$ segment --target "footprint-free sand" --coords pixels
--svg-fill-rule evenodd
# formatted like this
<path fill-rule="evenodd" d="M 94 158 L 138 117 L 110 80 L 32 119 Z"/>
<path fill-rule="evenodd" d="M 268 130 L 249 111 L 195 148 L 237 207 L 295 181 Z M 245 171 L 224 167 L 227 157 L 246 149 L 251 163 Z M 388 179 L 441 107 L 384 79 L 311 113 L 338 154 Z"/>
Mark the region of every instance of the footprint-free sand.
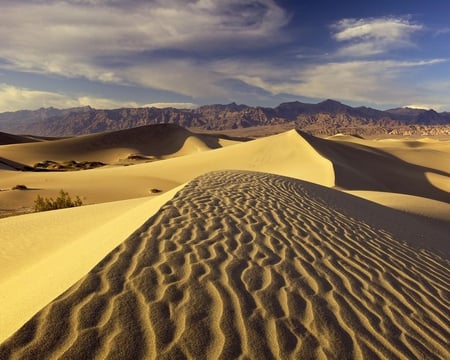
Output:
<path fill-rule="evenodd" d="M 128 176 L 132 199 L 107 203 L 107 190 L 98 197 L 98 205 L 0 219 L 1 264 L 6 270 L 0 278 L 0 358 L 10 359 L 184 359 L 277 358 L 368 359 L 444 359 L 449 357 L 449 272 L 448 169 L 448 143 L 425 140 L 414 145 L 404 141 L 369 141 L 341 137 L 325 140 L 292 131 L 279 135 L 217 149 L 195 152 L 156 162 L 63 173 L 22 173 L 7 169 L 0 170 L 4 188 L 21 176 L 38 189 L 51 192 L 58 185 L 81 192 L 91 179 L 92 187 L 112 189 Z M 159 196 L 139 195 L 156 177 L 169 191 Z"/>

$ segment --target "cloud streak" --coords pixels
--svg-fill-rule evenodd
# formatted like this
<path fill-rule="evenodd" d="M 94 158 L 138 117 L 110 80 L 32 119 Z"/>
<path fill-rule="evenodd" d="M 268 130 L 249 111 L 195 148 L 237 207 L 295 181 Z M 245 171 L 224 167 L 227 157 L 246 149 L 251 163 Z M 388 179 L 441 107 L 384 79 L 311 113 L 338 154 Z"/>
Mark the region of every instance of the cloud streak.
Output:
<path fill-rule="evenodd" d="M 211 51 L 212 48 L 256 46 L 276 40 L 278 31 L 288 20 L 286 13 L 271 0 L 249 0 L 224 2 L 216 0 L 185 1 L 179 0 L 157 1 L 134 1 L 134 7 L 121 8 L 119 1 L 85 1 L 68 0 L 59 2 L 40 1 L 9 2 L 3 5 L 0 15 L 0 32 L 8 35 L 0 38 L 0 58 L 9 63 L 10 68 L 71 76 L 84 76 L 94 80 L 109 81 L 124 81 L 112 71 L 102 71 L 102 61 L 113 59 L 124 64 L 138 62 L 142 53 L 164 49 Z"/>
<path fill-rule="evenodd" d="M 0 13 L 0 34 L 9 34 L 0 38 L 0 67 L 9 71 L 24 72 L 47 75 L 56 75 L 66 78 L 82 78 L 101 83 L 144 87 L 149 89 L 166 90 L 193 98 L 207 97 L 211 98 L 228 97 L 228 91 L 218 85 L 222 79 L 220 75 L 204 57 L 209 53 L 213 59 L 227 53 L 246 51 L 267 46 L 282 39 L 282 29 L 289 19 L 287 13 L 272 0 L 232 0 L 225 2 L 218 0 L 135 0 L 127 2 L 111 0 L 65 0 L 61 1 L 25 0 L 19 3 L 6 0 Z M 49 95 L 49 101 L 65 104 L 60 98 Z M 177 56 L 163 55 L 175 51 Z"/>
<path fill-rule="evenodd" d="M 428 102 L 439 105 L 441 109 L 446 103 L 448 89 L 438 96 L 430 89 L 437 84 L 424 84 L 420 87 L 415 84 L 407 87 L 404 85 L 413 78 L 411 74 L 416 74 L 426 70 L 427 68 L 448 62 L 444 59 L 433 59 L 429 60 L 409 61 L 383 60 L 356 60 L 341 62 L 330 62 L 319 64 L 308 64 L 304 66 L 277 67 L 270 63 L 258 62 L 250 62 L 246 63 L 227 61 L 216 65 L 231 78 L 239 79 L 249 85 L 269 91 L 272 95 L 287 94 L 323 99 L 328 98 L 365 103 L 374 103 L 381 106 L 391 104 L 393 99 L 404 104 L 411 102 Z"/>
<path fill-rule="evenodd" d="M 343 19 L 336 23 L 332 26 L 333 34 L 333 38 L 339 42 L 346 44 L 338 51 L 338 55 L 366 57 L 384 53 L 390 50 L 394 49 L 414 46 L 411 40 L 411 35 L 416 32 L 423 29 L 422 25 L 413 23 L 405 18 L 383 17 L 381 18 L 359 19 Z"/>
<path fill-rule="evenodd" d="M 162 103 L 154 104 L 144 104 L 131 101 L 122 101 L 114 99 L 102 98 L 90 96 L 72 96 L 56 92 L 42 91 L 25 88 L 16 87 L 12 85 L 11 84 L 0 84 L 0 109 L 3 111 L 15 111 L 23 109 L 34 110 L 40 108 L 54 107 L 55 108 L 68 108 L 84 106 L 91 106 L 98 109 L 105 109 L 129 107 L 165 107 Z M 195 107 L 195 104 L 187 103 L 166 103 L 167 107 Z"/>
<path fill-rule="evenodd" d="M 442 88 L 442 76 L 426 78 L 426 69 L 438 69 L 445 54 L 429 55 L 427 60 L 420 59 L 424 52 L 415 41 L 418 34 L 437 39 L 437 34 L 427 33 L 425 25 L 413 22 L 410 17 L 346 18 L 319 28 L 327 39 L 325 47 L 303 41 L 304 32 L 288 33 L 291 17 L 281 2 L 269 0 L 131 0 L 126 2 L 117 0 L 4 0 L 0 17 L 0 43 L 0 67 L 8 76 L 1 82 L 14 84 L 11 73 L 21 74 L 20 85 L 2 85 L 0 89 L 0 109 L 33 108 L 44 106 L 69 107 L 88 104 L 98 108 L 146 105 L 154 103 L 184 103 L 188 107 L 214 102 L 246 102 L 250 104 L 274 105 L 275 101 L 298 97 L 320 99 L 326 98 L 382 104 L 389 102 L 424 103 L 419 97 L 420 90 L 430 103 L 445 102 L 436 89 Z M 403 50 L 411 53 L 417 49 L 418 58 L 404 61 Z M 113 99 L 130 98 L 132 93 L 139 98 L 139 103 Z M 420 74 L 428 81 L 412 82 Z M 85 96 L 71 95 L 82 91 L 86 91 Z M 39 91 L 39 81 L 42 87 L 51 91 Z M 76 83 L 73 90 L 68 83 Z M 80 91 L 82 82 L 87 86 Z M 60 91 L 57 86 L 64 83 Z M 301 48 L 302 56 L 297 55 Z M 442 29 L 440 35 L 448 30 Z"/>
<path fill-rule="evenodd" d="M 447 28 L 443 28 L 436 31 L 434 35 L 435 37 L 444 35 L 449 34 L 450 34 L 450 27 L 445 27 Z"/>

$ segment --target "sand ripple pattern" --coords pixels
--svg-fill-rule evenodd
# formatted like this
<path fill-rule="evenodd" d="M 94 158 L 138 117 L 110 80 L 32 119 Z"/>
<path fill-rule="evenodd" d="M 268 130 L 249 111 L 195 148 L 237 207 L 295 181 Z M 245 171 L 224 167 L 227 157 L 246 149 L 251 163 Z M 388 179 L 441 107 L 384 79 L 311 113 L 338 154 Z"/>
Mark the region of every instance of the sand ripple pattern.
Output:
<path fill-rule="evenodd" d="M 0 359 L 311 359 L 449 359 L 449 262 L 429 251 L 420 251 L 396 239 L 389 233 L 339 211 L 325 202 L 329 190 L 297 180 L 261 173 L 228 171 L 206 174 L 191 182 L 133 235 L 111 253 L 78 283 L 42 310 L 0 347 Z"/>

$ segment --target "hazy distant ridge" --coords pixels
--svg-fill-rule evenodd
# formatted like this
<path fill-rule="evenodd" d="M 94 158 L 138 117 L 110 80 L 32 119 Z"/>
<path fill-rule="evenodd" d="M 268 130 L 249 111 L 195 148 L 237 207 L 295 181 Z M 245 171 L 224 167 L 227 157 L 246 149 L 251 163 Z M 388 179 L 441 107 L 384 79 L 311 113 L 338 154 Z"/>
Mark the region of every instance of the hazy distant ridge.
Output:
<path fill-rule="evenodd" d="M 154 108 L 127 108 L 108 110 L 99 110 L 89 107 L 84 107 L 60 110 L 52 108 L 43 108 L 33 111 L 21 111 L 4 113 L 0 114 L 0 131 L 17 134 L 29 134 L 45 136 L 56 136 L 77 135 L 124 129 L 145 125 L 164 123 L 173 123 L 188 128 L 196 128 L 212 130 L 222 130 L 272 125 L 286 125 L 310 131 L 315 134 L 332 134 L 361 127 L 370 128 L 372 132 L 387 132 L 400 126 L 419 125 L 450 125 L 450 112 L 439 113 L 433 110 L 401 108 L 382 111 L 365 107 L 352 107 L 333 100 L 327 100 L 317 104 L 309 104 L 296 101 L 282 104 L 274 108 L 260 107 L 252 107 L 233 103 L 225 105 L 210 105 L 202 106 L 196 109 Z"/>

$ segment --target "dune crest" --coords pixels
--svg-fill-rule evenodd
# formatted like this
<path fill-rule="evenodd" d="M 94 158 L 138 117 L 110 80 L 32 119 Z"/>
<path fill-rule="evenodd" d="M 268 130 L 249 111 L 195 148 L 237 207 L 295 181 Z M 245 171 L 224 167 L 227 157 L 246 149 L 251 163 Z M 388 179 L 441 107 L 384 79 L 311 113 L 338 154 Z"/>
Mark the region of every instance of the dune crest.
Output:
<path fill-rule="evenodd" d="M 362 190 L 390 192 L 423 197 L 439 201 L 450 202 L 450 194 L 443 184 L 448 182 L 450 175 L 446 159 L 450 161 L 450 157 L 448 153 L 448 142 L 443 143 L 440 151 L 429 149 L 423 152 L 425 158 L 421 156 L 422 152 L 416 151 L 416 147 L 425 146 L 426 142 L 415 141 L 416 145 L 411 146 L 411 142 L 398 142 L 399 146 L 393 149 L 379 144 L 381 142 L 368 141 L 351 137 L 345 137 L 343 142 L 338 136 L 331 140 L 322 139 L 302 133 L 305 140 L 319 153 L 327 159 L 332 162 L 335 178 L 335 185 L 342 189 L 355 191 Z"/>
<path fill-rule="evenodd" d="M 184 155 L 221 147 L 227 142 L 220 142 L 220 138 L 216 136 L 196 134 L 176 125 L 170 124 L 158 124 L 160 125 L 144 126 L 130 129 L 59 139 L 23 144 L 14 143 L 0 147 L 0 155 L 10 160 L 31 166 L 38 162 L 47 160 L 62 161 L 76 160 L 87 161 L 99 161 L 107 163 L 115 163 L 125 159 L 129 156 L 135 154 L 152 157 L 159 159 Z"/>
<path fill-rule="evenodd" d="M 37 314 L 14 335 L 0 346 L 0 358 L 131 358 L 135 359 L 222 358 L 331 358 L 335 359 L 406 358 L 440 359 L 448 355 L 449 328 L 447 318 L 450 303 L 448 297 L 449 262 L 439 254 L 449 255 L 445 229 L 435 229 L 406 214 L 377 216 L 384 211 L 379 206 L 346 194 L 302 181 L 270 174 L 228 171 L 209 173 L 193 180 L 130 237 L 107 256 L 81 280 Z M 426 243 L 432 237 L 435 244 Z"/>
<path fill-rule="evenodd" d="M 31 137 L 15 135 L 2 132 L 0 132 L 0 145 L 4 145 L 22 143 L 26 143 L 39 141 Z"/>
<path fill-rule="evenodd" d="M 294 130 L 280 134 L 204 152 L 206 144 L 195 137 L 186 136 L 180 139 L 180 147 L 171 145 L 181 156 L 163 160 L 129 166 L 108 166 L 86 171 L 60 172 L 25 172 L 1 170 L 2 188 L 10 188 L 17 184 L 25 184 L 34 190 L 19 194 L 9 191 L 0 192 L 0 202 L 6 208 L 12 209 L 22 206 L 32 206 L 36 196 L 55 197 L 61 188 L 73 195 L 78 195 L 89 204 L 148 196 L 149 190 L 153 188 L 167 191 L 209 171 L 224 170 L 245 170 L 269 172 L 302 179 L 327 186 L 334 186 L 334 176 L 332 163 L 321 155 Z M 74 151 L 64 145 L 70 156 L 64 155 L 64 158 L 85 159 L 100 159 L 94 152 L 88 156 L 81 155 L 87 149 L 81 145 L 74 145 Z M 164 148 L 163 144 L 180 135 L 178 127 L 165 129 L 170 136 L 168 140 L 158 138 L 153 146 Z M 133 152 L 141 152 L 137 147 L 122 149 L 112 146 L 108 151 L 117 158 Z M 127 141 L 133 142 L 126 134 L 111 134 Z M 213 143 L 208 145 L 210 149 L 220 141 L 216 138 L 212 138 Z M 0 146 L 0 155 L 6 150 Z M 24 151 L 21 155 L 25 158 L 28 152 Z M 183 129 L 183 136 L 190 133 Z M 67 139 L 73 141 L 82 141 L 79 139 Z M 48 153 L 48 157 L 56 158 Z M 141 140 L 143 146 L 145 141 Z M 110 139 L 110 135 L 105 138 Z"/>
<path fill-rule="evenodd" d="M 116 202 L 86 206 L 42 213 L 37 213 L 19 217 L 13 217 L 0 220 L 0 262 L 2 271 L 0 275 L 0 293 L 8 296 L 0 296 L 0 343 L 8 337 L 42 308 L 81 278 L 107 254 L 120 244 L 180 189 L 176 188 L 155 198 L 141 198 Z"/>

